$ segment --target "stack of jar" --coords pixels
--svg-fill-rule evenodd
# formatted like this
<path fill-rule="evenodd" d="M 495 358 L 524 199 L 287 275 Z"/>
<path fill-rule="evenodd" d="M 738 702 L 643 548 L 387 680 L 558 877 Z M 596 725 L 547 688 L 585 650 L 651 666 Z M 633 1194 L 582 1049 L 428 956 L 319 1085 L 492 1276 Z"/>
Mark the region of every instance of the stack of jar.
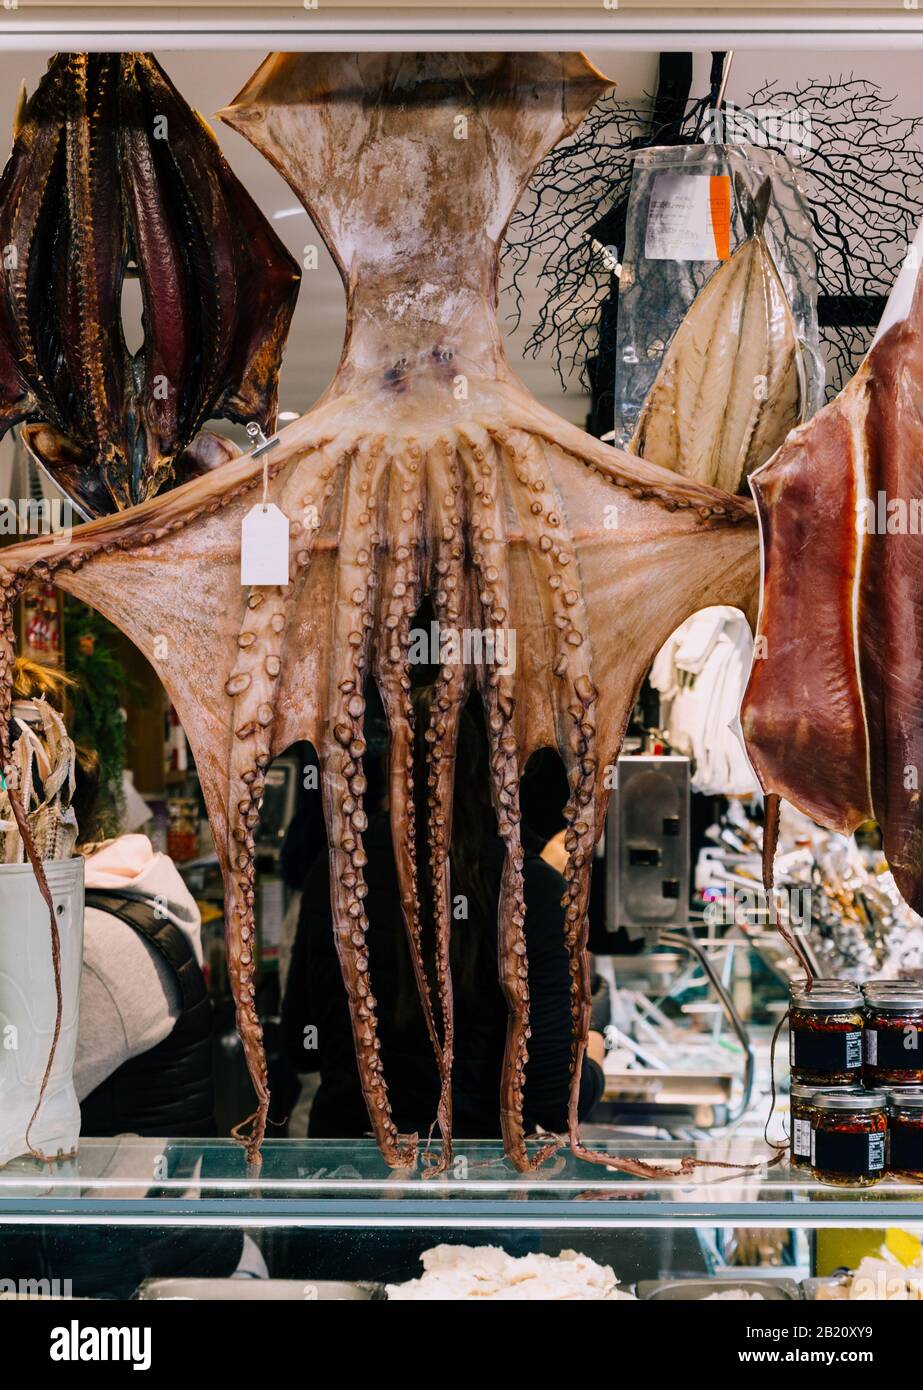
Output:
<path fill-rule="evenodd" d="M 871 1186 L 887 1172 L 923 1179 L 923 984 L 900 981 L 878 981 L 859 988 L 849 982 L 818 979 L 810 990 L 793 986 L 790 1007 L 791 1114 L 790 1152 L 792 1165 L 810 1169 L 819 1181 L 855 1186 Z"/>

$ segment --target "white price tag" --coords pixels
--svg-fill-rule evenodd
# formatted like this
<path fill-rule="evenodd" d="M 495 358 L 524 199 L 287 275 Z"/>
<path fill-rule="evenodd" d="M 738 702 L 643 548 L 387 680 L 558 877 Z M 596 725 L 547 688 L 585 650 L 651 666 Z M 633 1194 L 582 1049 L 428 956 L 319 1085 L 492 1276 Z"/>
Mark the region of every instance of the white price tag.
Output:
<path fill-rule="evenodd" d="M 711 176 L 681 173 L 664 173 L 655 176 L 649 203 L 644 254 L 647 260 L 726 260 L 729 255 L 730 218 L 730 181 L 727 175 Z"/>
<path fill-rule="evenodd" d="M 245 586 L 274 585 L 285 586 L 289 581 L 289 521 L 285 514 L 273 503 L 259 503 L 250 510 L 243 520 L 241 552 L 241 584 Z"/>
<path fill-rule="evenodd" d="M 809 1120 L 796 1119 L 794 1123 L 793 1150 L 795 1155 L 801 1157 L 809 1157 L 811 1153 L 811 1124 Z"/>

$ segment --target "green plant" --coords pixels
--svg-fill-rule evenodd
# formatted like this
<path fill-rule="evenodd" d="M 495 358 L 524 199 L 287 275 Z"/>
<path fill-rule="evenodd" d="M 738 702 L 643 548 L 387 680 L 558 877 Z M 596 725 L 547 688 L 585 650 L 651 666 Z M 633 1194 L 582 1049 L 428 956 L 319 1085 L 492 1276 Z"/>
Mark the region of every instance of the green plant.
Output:
<path fill-rule="evenodd" d="M 69 731 L 76 745 L 95 752 L 99 760 L 99 792 L 91 825 L 81 826 L 81 839 L 102 839 L 117 833 L 123 807 L 122 777 L 126 753 L 125 701 L 135 689 L 120 660 L 118 630 L 99 613 L 73 598 L 65 597 L 65 668 L 77 683 L 70 695 L 73 710 Z"/>

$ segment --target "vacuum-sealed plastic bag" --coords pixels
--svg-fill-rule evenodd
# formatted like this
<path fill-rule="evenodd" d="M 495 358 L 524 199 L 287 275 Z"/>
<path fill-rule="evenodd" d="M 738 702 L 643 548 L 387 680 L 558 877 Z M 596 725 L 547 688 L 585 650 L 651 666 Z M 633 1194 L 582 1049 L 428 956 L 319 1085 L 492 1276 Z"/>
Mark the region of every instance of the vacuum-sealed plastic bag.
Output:
<path fill-rule="evenodd" d="M 770 457 L 791 428 L 811 416 L 822 402 L 824 371 L 818 345 L 815 260 L 811 219 L 791 166 L 778 152 L 749 145 L 708 145 L 644 149 L 635 158 L 620 283 L 617 351 L 615 442 L 658 464 L 732 492 L 745 490 L 747 475 Z"/>

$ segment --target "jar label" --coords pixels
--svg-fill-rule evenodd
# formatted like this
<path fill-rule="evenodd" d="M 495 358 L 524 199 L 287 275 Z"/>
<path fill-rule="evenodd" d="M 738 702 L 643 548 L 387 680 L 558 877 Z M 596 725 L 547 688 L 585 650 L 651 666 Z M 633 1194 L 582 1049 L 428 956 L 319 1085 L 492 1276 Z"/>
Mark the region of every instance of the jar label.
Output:
<path fill-rule="evenodd" d="M 865 1030 L 866 1065 L 889 1071 L 923 1071 L 923 1031 L 916 1024 L 907 1024 L 892 1028 L 878 1028 Z"/>
<path fill-rule="evenodd" d="M 923 1172 L 923 1126 L 908 1126 L 893 1122 L 890 1133 L 890 1168 L 906 1172 Z"/>
<path fill-rule="evenodd" d="M 812 1126 L 810 1120 L 795 1119 L 793 1123 L 793 1151 L 796 1156 L 808 1158 L 811 1154 L 811 1142 Z"/>
<path fill-rule="evenodd" d="M 820 1171 L 860 1177 L 882 1172 L 885 1165 L 885 1132 L 849 1132 L 816 1128 L 812 1133 L 811 1154 L 812 1166 Z"/>
<path fill-rule="evenodd" d="M 790 1032 L 790 1057 L 792 1066 L 816 1074 L 835 1074 L 843 1071 L 860 1070 L 862 1065 L 862 1030 L 844 1032 L 825 1032 L 820 1029 L 798 1030 Z"/>

